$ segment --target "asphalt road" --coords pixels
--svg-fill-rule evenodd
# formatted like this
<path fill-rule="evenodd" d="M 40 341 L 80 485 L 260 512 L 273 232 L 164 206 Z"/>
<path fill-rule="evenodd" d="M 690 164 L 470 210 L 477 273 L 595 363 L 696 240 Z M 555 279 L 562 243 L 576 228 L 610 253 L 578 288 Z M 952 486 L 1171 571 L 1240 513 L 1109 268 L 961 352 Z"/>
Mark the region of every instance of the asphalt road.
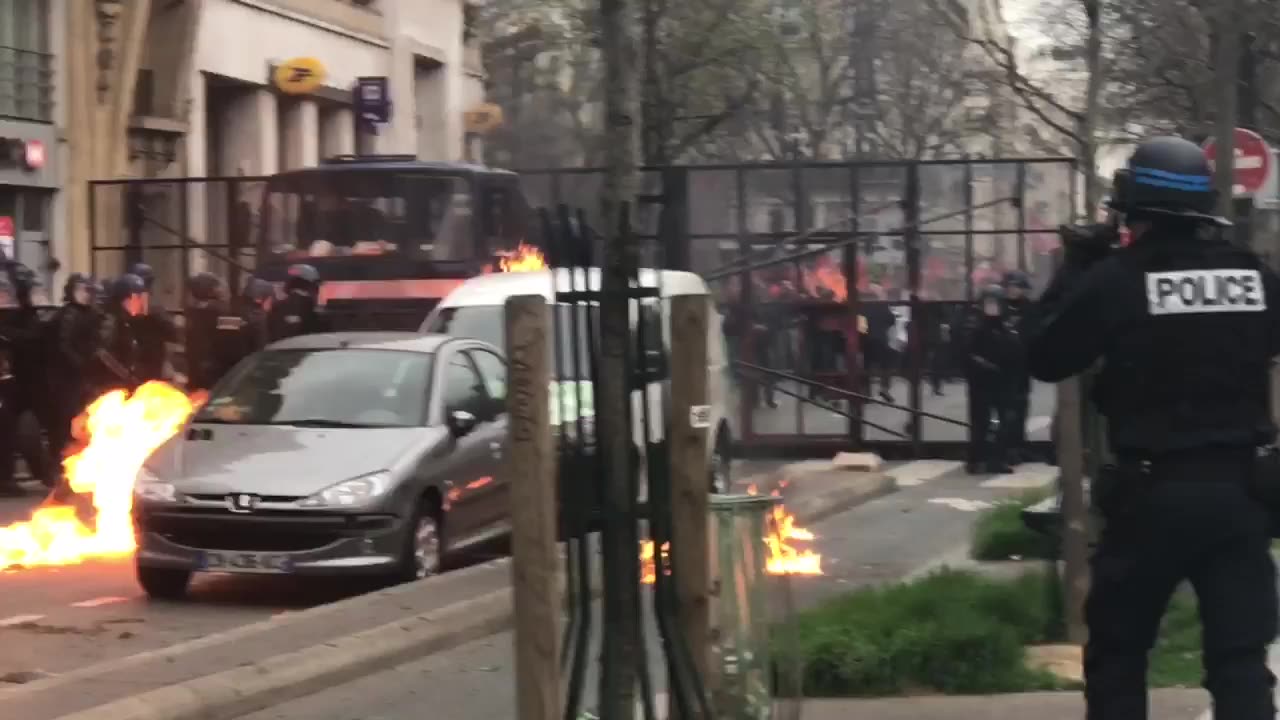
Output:
<path fill-rule="evenodd" d="M 0 683 L 24 681 L 175 644 L 259 621 L 279 613 L 302 609 L 346 598 L 372 588 L 339 580 L 219 576 L 197 576 L 189 600 L 179 603 L 150 601 L 135 582 L 131 560 L 92 562 L 76 566 L 0 571 Z M 39 484 L 28 484 L 29 497 L 0 499 L 0 526 L 26 519 L 45 496 Z M 774 461 L 747 461 L 734 470 L 738 477 L 775 468 L 783 463 Z M 480 562 L 506 553 L 506 548 L 497 545 L 476 549 L 465 561 Z"/>
<path fill-rule="evenodd" d="M 975 513 L 997 499 L 1021 492 L 1053 476 L 1043 468 L 1030 467 L 1017 475 L 998 478 L 965 476 L 957 463 L 928 461 L 892 466 L 905 488 L 809 527 L 819 537 L 810 548 L 823 554 L 823 577 L 790 577 L 770 594 L 776 600 L 786 597 L 789 583 L 792 609 L 808 606 L 827 597 L 867 585 L 894 580 L 956 556 L 967 539 Z M 434 720 L 485 720 L 514 716 L 514 680 L 512 674 L 511 633 L 504 633 L 321 693 L 250 715 L 241 720 L 417 720 L 429 714 Z M 660 679 L 655 688 L 661 693 L 664 685 Z M 788 611 L 779 605 L 774 613 Z"/>

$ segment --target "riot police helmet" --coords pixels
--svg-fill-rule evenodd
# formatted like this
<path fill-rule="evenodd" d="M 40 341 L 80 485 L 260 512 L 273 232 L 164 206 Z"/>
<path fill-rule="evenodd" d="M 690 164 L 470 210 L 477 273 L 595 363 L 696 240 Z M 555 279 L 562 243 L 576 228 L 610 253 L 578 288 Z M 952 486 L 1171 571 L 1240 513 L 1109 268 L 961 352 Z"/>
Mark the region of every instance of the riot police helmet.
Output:
<path fill-rule="evenodd" d="M 273 285 L 268 281 L 255 277 L 248 280 L 242 290 L 242 295 L 243 299 L 255 303 L 261 303 L 274 296 L 275 290 Z"/>
<path fill-rule="evenodd" d="M 97 285 L 92 277 L 83 273 L 76 272 L 69 275 L 64 285 L 63 292 L 63 298 L 64 302 L 69 302 L 74 301 L 75 291 L 81 287 L 86 287 L 89 291 L 91 296 L 95 294 L 98 289 Z"/>
<path fill-rule="evenodd" d="M 1218 199 L 1212 170 L 1202 148 L 1183 138 L 1169 136 L 1151 138 L 1140 143 L 1131 156 L 1125 169 L 1117 174 L 1110 205 L 1134 219 L 1152 216 L 1175 216 L 1195 220 L 1206 220 L 1220 224 L 1227 224 L 1225 220 L 1213 215 Z"/>
<path fill-rule="evenodd" d="M 286 288 L 290 290 L 299 289 L 309 292 L 315 292 L 319 287 L 321 280 L 318 270 L 314 266 L 307 264 L 294 264 L 289 267 L 287 272 L 288 278 L 286 282 Z"/>
<path fill-rule="evenodd" d="M 122 301 L 134 295 L 139 295 L 147 292 L 146 281 L 141 277 L 131 273 L 126 273 L 115 280 L 111 288 L 110 298 L 114 302 Z"/>
<path fill-rule="evenodd" d="M 999 301 L 1005 299 L 1006 295 L 1004 288 L 996 284 L 991 284 L 982 288 L 978 294 L 978 301 L 981 303 L 990 300 L 995 300 Z"/>
<path fill-rule="evenodd" d="M 148 292 L 153 288 L 155 281 L 155 273 L 153 268 L 148 264 L 140 262 L 132 265 L 129 270 L 129 274 L 135 275 L 143 280 L 145 287 Z"/>
<path fill-rule="evenodd" d="M 192 276 L 188 282 L 188 289 L 192 297 L 198 301 L 213 301 L 218 299 L 222 284 L 220 278 L 209 272 L 202 272 Z"/>
<path fill-rule="evenodd" d="M 1029 276 L 1024 272 L 1020 270 L 1013 270 L 1005 273 L 1002 280 L 1002 284 L 1004 288 L 1017 288 L 1025 291 L 1031 289 L 1031 282 Z"/>

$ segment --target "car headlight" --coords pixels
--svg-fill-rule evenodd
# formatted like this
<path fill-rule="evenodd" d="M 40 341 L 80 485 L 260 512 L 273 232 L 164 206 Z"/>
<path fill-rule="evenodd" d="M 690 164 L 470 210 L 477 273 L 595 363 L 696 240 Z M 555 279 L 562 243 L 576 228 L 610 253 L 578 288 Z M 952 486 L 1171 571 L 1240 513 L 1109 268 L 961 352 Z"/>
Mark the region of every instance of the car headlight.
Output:
<path fill-rule="evenodd" d="M 338 483 L 298 502 L 302 507 L 350 507 L 363 505 L 384 494 L 390 486 L 391 473 L 380 471 Z"/>
<path fill-rule="evenodd" d="M 134 493 L 137 498 L 148 501 L 159 502 L 175 502 L 179 499 L 176 487 L 171 483 L 161 479 L 148 469 L 144 467 L 137 472 L 134 485 Z"/>

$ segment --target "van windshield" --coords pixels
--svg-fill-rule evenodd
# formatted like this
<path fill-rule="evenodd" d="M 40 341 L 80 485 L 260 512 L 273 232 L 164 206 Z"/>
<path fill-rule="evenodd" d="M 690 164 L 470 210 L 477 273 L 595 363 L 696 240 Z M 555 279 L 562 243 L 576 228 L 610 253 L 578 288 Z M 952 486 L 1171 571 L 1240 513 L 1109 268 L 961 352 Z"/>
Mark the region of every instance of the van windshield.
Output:
<path fill-rule="evenodd" d="M 595 322 L 598 315 L 594 306 L 559 304 L 556 308 L 555 322 L 558 341 L 558 358 L 555 354 L 549 359 L 552 367 L 559 367 L 558 379 L 588 379 L 590 357 L 588 351 L 590 336 L 587 331 L 588 316 Z M 499 304 L 440 308 L 422 327 L 423 332 L 470 338 L 489 343 L 508 353 L 505 341 L 504 306 Z M 556 352 L 556 345 L 551 345 L 552 353 Z M 578 339 L 574 342 L 575 330 Z M 598 333 L 598 327 L 591 335 Z"/>

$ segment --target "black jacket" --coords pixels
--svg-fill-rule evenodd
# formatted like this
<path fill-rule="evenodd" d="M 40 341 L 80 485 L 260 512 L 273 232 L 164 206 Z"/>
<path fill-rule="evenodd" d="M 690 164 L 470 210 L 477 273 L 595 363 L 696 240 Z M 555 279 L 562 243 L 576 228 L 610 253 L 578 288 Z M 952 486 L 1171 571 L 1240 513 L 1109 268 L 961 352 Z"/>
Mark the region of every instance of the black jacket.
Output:
<path fill-rule="evenodd" d="M 1029 317 L 1027 358 L 1032 376 L 1055 383 L 1103 362 L 1092 400 L 1108 421 L 1109 442 L 1115 452 L 1148 455 L 1213 446 L 1248 446 L 1270 442 L 1275 436 L 1268 405 L 1270 359 L 1280 352 L 1280 279 L 1251 252 L 1197 232 L 1194 226 L 1157 226 L 1138 242 L 1091 264 L 1068 260 Z"/>
<path fill-rule="evenodd" d="M 1005 316 L 988 316 L 979 311 L 975 310 L 968 320 L 964 340 L 965 362 L 969 382 L 989 388 L 1011 386 L 1010 368 L 1016 364 L 1020 350 L 1017 338 L 1010 330 Z"/>
<path fill-rule="evenodd" d="M 59 308 L 54 319 L 54 339 L 50 366 L 60 382 L 83 382 L 89 374 L 99 374 L 98 361 L 96 354 L 100 346 L 102 316 L 91 306 L 68 303 Z"/>
<path fill-rule="evenodd" d="M 269 319 L 271 341 L 275 341 L 300 335 L 328 332 L 330 326 L 329 319 L 311 296 L 295 291 L 273 306 Z"/>
<path fill-rule="evenodd" d="M 132 319 L 132 325 L 135 330 L 135 338 L 137 342 L 137 373 L 142 381 L 163 379 L 169 354 L 167 344 L 178 341 L 178 329 L 170 313 L 162 307 L 154 306 L 147 315 L 138 316 Z"/>

